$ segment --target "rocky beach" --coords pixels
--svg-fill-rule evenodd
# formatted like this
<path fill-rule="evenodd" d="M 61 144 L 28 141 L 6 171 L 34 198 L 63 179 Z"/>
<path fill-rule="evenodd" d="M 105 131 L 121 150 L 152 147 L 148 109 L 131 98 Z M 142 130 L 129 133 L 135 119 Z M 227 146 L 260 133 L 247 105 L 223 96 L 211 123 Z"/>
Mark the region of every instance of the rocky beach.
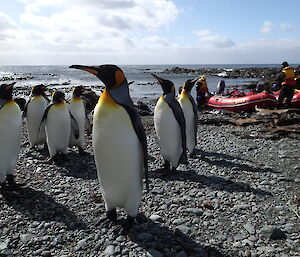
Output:
<path fill-rule="evenodd" d="M 211 110 L 199 111 L 198 142 L 196 158 L 190 159 L 188 165 L 180 165 L 176 174 L 165 176 L 162 170 L 162 161 L 153 125 L 153 116 L 142 116 L 148 142 L 150 177 L 150 192 L 144 191 L 143 198 L 136 224 L 127 232 L 121 230 L 119 226 L 103 226 L 97 223 L 106 214 L 97 177 L 91 144 L 91 136 L 86 135 L 86 156 L 79 156 L 77 149 L 70 149 L 67 161 L 56 164 L 44 162 L 48 155 L 47 150 L 30 150 L 25 128 L 23 130 L 22 148 L 16 170 L 17 182 L 21 184 L 18 190 L 2 192 L 0 196 L 0 256 L 62 256 L 66 257 L 93 256 L 119 256 L 140 257 L 145 256 L 162 257 L 206 257 L 237 256 L 278 257 L 299 256 L 300 248 L 299 228 L 300 193 L 299 116 L 298 112 L 260 116 L 255 114 L 243 116 Z M 125 213 L 119 209 L 120 216 L 125 218 Z M 153 110 L 153 102 L 149 101 L 149 107 Z M 283 127 L 291 129 L 277 129 Z"/>

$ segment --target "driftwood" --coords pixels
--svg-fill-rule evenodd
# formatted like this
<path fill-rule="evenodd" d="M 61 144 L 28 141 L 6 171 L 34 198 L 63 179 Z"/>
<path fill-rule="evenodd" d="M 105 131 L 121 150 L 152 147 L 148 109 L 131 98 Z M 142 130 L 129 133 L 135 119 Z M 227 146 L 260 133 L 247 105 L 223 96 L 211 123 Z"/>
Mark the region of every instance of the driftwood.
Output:
<path fill-rule="evenodd" d="M 300 109 L 294 108 L 281 109 L 273 110 L 267 109 L 263 109 L 256 107 L 255 109 L 257 113 L 255 114 L 263 116 L 265 115 L 278 114 L 282 114 L 290 112 L 300 112 Z"/>

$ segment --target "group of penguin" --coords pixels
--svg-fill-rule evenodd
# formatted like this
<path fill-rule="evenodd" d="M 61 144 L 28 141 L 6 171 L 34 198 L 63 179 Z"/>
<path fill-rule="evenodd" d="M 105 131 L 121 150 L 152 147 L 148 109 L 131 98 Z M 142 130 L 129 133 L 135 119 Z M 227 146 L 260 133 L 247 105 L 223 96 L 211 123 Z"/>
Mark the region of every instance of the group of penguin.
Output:
<path fill-rule="evenodd" d="M 129 84 L 122 70 L 116 65 L 106 64 L 99 66 L 72 65 L 70 67 L 94 74 L 104 83 L 105 87 L 94 110 L 92 133 L 92 143 L 97 172 L 106 209 L 106 216 L 102 221 L 119 224 L 116 208 L 124 208 L 128 217 L 120 224 L 129 229 L 134 224 L 142 198 L 143 178 L 145 178 L 147 191 L 149 189 L 148 176 L 148 156 L 146 135 L 139 115 L 129 95 Z M 69 146 L 77 146 L 80 153 L 84 152 L 83 143 L 86 114 L 82 92 L 85 88 L 80 86 L 73 89 L 73 96 L 68 105 L 63 92 L 54 91 L 51 104 L 45 94 L 46 87 L 42 85 L 33 87 L 31 97 L 25 107 L 22 118 L 25 118 L 31 147 L 47 142 L 50 158 L 55 158 L 58 154 L 65 156 Z M 163 93 L 157 102 L 154 112 L 154 123 L 160 149 L 164 162 L 164 168 L 167 173 L 174 172 L 180 163 L 188 164 L 187 150 L 193 156 L 195 150 L 197 134 L 197 107 L 190 93 L 193 86 L 197 79 L 186 81 L 177 100 L 174 85 L 171 81 L 163 79 L 152 73 L 162 87 Z M 21 144 L 22 114 L 18 106 L 13 100 L 12 94 L 13 84 L 1 84 L 0 89 L 0 183 L 3 188 L 15 184 L 13 173 L 16 165 Z"/>
<path fill-rule="evenodd" d="M 35 85 L 32 89 L 30 98 L 26 104 L 22 113 L 18 105 L 13 99 L 12 95 L 15 82 L 11 84 L 4 84 L 0 85 L 0 140 L 1 144 L 0 155 L 0 184 L 2 189 L 11 186 L 15 186 L 14 172 L 20 149 L 21 143 L 22 123 L 25 118 L 26 122 L 30 147 L 34 149 L 39 145 L 47 146 L 49 151 L 50 156 L 49 160 L 57 160 L 58 157 L 64 158 L 67 153 L 68 147 L 77 146 L 80 154 L 84 154 L 83 146 L 84 140 L 84 132 L 86 121 L 85 101 L 81 94 L 86 89 L 82 86 L 75 87 L 72 91 L 72 99 L 67 104 L 64 92 L 56 91 L 52 94 L 52 101 L 50 101 L 45 94 L 47 87 L 43 85 Z"/>

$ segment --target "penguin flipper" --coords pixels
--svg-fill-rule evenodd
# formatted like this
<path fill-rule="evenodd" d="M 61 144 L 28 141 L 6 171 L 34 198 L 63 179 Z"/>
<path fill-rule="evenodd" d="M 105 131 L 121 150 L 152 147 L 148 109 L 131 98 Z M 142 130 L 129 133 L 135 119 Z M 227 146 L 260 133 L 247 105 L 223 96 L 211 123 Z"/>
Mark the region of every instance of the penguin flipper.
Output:
<path fill-rule="evenodd" d="M 0 110 L 1 110 L 3 106 L 4 108 L 4 106 L 8 101 L 4 99 L 0 99 Z"/>
<path fill-rule="evenodd" d="M 30 101 L 30 99 L 25 105 L 24 110 L 22 114 L 22 119 L 24 120 L 25 119 L 27 115 L 28 105 Z"/>
<path fill-rule="evenodd" d="M 48 113 L 53 104 L 49 104 L 51 105 L 48 105 L 44 112 L 41 122 L 39 126 L 38 132 L 37 135 L 37 142 L 40 134 L 40 130 L 42 126 L 43 122 L 45 122 L 47 118 Z"/>
<path fill-rule="evenodd" d="M 143 148 L 144 164 L 144 174 L 143 174 L 145 178 L 146 186 L 147 191 L 149 191 L 149 181 L 148 162 L 148 156 L 147 141 L 145 131 L 140 117 L 133 104 L 131 105 L 120 104 L 126 111 L 128 114 L 131 120 L 134 129 Z"/>
<path fill-rule="evenodd" d="M 174 97 L 169 97 L 167 94 L 164 98 L 165 102 L 168 104 L 172 111 L 174 115 L 174 116 L 178 123 L 180 127 L 181 131 L 182 142 L 182 146 L 183 150 L 182 155 L 180 159 L 181 163 L 187 164 L 187 154 L 186 135 L 186 125 L 185 121 L 184 114 L 181 107 L 179 103 Z"/>
<path fill-rule="evenodd" d="M 197 137 L 198 121 L 198 109 L 194 99 L 190 94 L 189 99 L 193 107 L 194 117 L 194 133 L 195 143 L 195 147 L 197 144 Z"/>
<path fill-rule="evenodd" d="M 71 119 L 71 129 L 73 132 L 75 139 L 78 139 L 79 137 L 79 127 L 77 122 L 73 115 L 72 116 L 71 112 L 69 112 Z"/>
<path fill-rule="evenodd" d="M 92 126 L 87 113 L 85 113 L 85 128 L 87 132 L 87 133 L 91 134 L 92 130 Z"/>

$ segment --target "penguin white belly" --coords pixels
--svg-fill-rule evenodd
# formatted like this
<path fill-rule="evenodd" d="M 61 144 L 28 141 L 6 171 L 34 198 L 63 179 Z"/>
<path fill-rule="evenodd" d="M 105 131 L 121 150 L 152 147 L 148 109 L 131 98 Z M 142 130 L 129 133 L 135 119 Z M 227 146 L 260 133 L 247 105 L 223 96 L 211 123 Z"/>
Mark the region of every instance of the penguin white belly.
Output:
<path fill-rule="evenodd" d="M 32 98 L 28 104 L 27 109 L 26 120 L 28 135 L 31 147 L 32 147 L 38 144 L 42 144 L 46 143 L 45 122 L 41 123 L 44 112 L 47 107 L 47 102 L 44 97 L 40 96 L 36 96 Z M 39 128 L 40 126 L 40 131 L 39 132 Z"/>
<path fill-rule="evenodd" d="M 4 105 L 0 111 L 0 183 L 4 182 L 7 174 L 12 174 L 16 166 L 17 161 L 20 150 L 21 141 L 22 123 L 22 115 L 20 110 L 17 104 L 13 101 Z"/>
<path fill-rule="evenodd" d="M 85 108 L 82 100 L 78 99 L 80 100 L 75 99 L 74 101 L 73 99 L 69 105 L 70 114 L 71 113 L 72 114 L 76 121 L 78 125 L 79 131 L 79 138 L 77 139 L 76 140 L 74 134 L 71 128 L 70 137 L 69 147 L 76 146 L 83 147 L 84 136 L 85 120 Z"/>
<path fill-rule="evenodd" d="M 110 210 L 116 207 L 120 207 L 125 209 L 128 215 L 135 217 L 138 213 L 139 208 L 142 196 L 142 178 L 143 164 L 143 148 L 136 134 L 132 125 L 131 120 L 125 109 L 118 105 L 100 104 L 98 103 L 95 109 L 93 131 L 93 147 L 99 181 L 101 186 L 102 194 L 106 204 L 106 210 Z"/>
<path fill-rule="evenodd" d="M 190 153 L 192 153 L 195 147 L 195 123 L 194 118 L 195 120 L 193 108 L 192 104 L 188 98 L 189 97 L 180 97 L 178 101 L 183 111 L 185 119 L 186 125 L 186 140 L 187 148 Z"/>
<path fill-rule="evenodd" d="M 154 122 L 155 128 L 159 143 L 161 153 L 164 159 L 170 162 L 172 166 L 176 168 L 178 165 L 179 160 L 182 153 L 182 145 L 181 130 L 179 125 L 174 115 L 172 110 L 166 102 L 161 97 L 158 101 L 155 107 L 154 114 Z"/>
<path fill-rule="evenodd" d="M 46 133 L 47 137 L 47 142 L 50 155 L 52 157 L 59 152 L 63 152 L 61 153 L 67 154 L 67 150 L 69 142 L 70 132 L 71 128 L 70 121 L 70 116 L 68 108 L 65 103 L 59 103 L 51 106 L 46 119 L 45 126 Z"/>

